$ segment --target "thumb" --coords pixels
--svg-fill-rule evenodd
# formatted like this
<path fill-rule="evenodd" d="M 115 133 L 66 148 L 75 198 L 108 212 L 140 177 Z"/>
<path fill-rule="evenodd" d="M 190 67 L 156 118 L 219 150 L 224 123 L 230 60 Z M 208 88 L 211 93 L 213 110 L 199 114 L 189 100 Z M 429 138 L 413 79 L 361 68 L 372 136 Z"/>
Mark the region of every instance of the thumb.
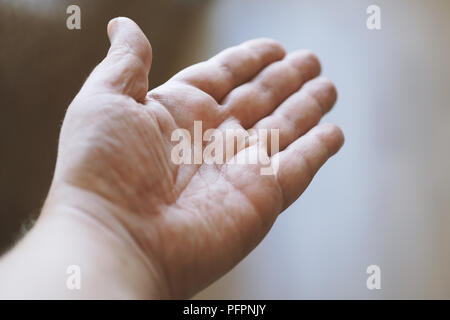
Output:
<path fill-rule="evenodd" d="M 85 86 L 94 91 L 103 90 L 107 90 L 123 94 L 128 95 L 138 101 L 143 101 L 148 91 L 148 75 L 150 70 L 152 58 L 152 49 L 148 40 L 142 31 L 135 22 L 128 18 L 123 17 L 119 17 L 111 20 L 108 25 L 107 30 L 111 45 L 107 55 L 103 61 L 96 67 L 86 82 Z"/>

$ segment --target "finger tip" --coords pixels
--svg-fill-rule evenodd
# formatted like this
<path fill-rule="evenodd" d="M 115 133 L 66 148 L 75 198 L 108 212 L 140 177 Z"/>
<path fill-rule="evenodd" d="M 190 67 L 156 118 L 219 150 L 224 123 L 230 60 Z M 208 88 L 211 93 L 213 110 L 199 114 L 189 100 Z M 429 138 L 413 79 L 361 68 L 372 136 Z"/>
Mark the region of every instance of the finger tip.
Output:
<path fill-rule="evenodd" d="M 149 41 L 141 29 L 136 22 L 131 19 L 127 17 L 120 16 L 114 18 L 110 20 L 107 26 L 107 31 L 112 47 L 114 46 L 114 42 L 121 46 L 125 44 L 135 52 L 144 62 L 144 63 L 149 69 L 152 61 L 152 47 Z"/>
<path fill-rule="evenodd" d="M 111 40 L 117 32 L 127 24 L 130 25 L 134 25 L 135 23 L 134 21 L 129 18 L 121 16 L 119 16 L 112 19 L 108 22 L 107 29 L 108 36 L 109 36 Z"/>
<path fill-rule="evenodd" d="M 116 17 L 112 19 L 108 22 L 107 29 L 107 33 L 110 40 L 111 43 L 117 28 L 117 25 L 119 22 L 120 17 Z"/>
<path fill-rule="evenodd" d="M 271 47 L 273 52 L 274 52 L 274 55 L 278 56 L 278 58 L 282 59 L 286 54 L 286 50 L 282 44 L 277 40 L 272 38 L 266 37 L 262 37 L 264 38 L 259 38 L 260 41 L 264 42 L 269 46 Z"/>
<path fill-rule="evenodd" d="M 325 123 L 320 126 L 321 130 L 322 139 L 326 144 L 331 156 L 338 152 L 343 145 L 345 141 L 345 136 L 341 128 L 338 126 L 334 124 L 330 123 Z"/>
<path fill-rule="evenodd" d="M 312 79 L 320 75 L 322 70 L 321 63 L 319 57 L 315 53 L 310 50 L 306 49 L 301 49 L 303 50 L 298 50 L 293 52 L 289 54 L 289 58 L 290 58 L 294 66 L 298 67 L 303 73 L 304 79 Z"/>

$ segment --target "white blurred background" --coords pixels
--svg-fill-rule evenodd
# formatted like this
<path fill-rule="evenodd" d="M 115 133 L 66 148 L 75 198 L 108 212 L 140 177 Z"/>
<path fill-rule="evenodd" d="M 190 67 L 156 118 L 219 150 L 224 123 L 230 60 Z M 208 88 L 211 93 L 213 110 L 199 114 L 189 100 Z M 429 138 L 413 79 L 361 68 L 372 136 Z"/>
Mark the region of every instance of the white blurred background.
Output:
<path fill-rule="evenodd" d="M 21 224 L 31 212 L 38 212 L 50 182 L 56 151 L 57 133 L 65 109 L 87 75 L 104 54 L 108 46 L 105 33 L 106 21 L 114 16 L 125 15 L 136 20 L 152 42 L 155 57 L 150 81 L 154 85 L 160 84 L 180 68 L 207 58 L 224 48 L 254 37 L 272 37 L 282 42 L 289 51 L 304 47 L 314 51 L 322 60 L 323 74 L 335 82 L 339 92 L 338 104 L 324 120 L 341 125 L 347 138 L 342 151 L 327 163 L 301 198 L 282 214 L 265 240 L 231 272 L 199 294 L 195 298 L 238 299 L 369 298 L 450 298 L 450 77 L 450 0 L 222 0 L 210 1 L 178 0 L 138 1 L 0 0 L 0 33 L 3 43 L 0 55 L 0 102 L 2 106 L 0 150 L 8 150 L 2 154 L 0 174 L 0 200 L 5 210 L 0 213 L 0 247 L 4 248 L 11 243 Z M 79 3 L 82 11 L 82 30 L 74 33 L 65 29 L 66 6 Z M 366 8 L 373 3 L 381 8 L 381 30 L 368 30 Z M 370 264 L 381 267 L 381 290 L 368 290 L 366 269 Z"/>

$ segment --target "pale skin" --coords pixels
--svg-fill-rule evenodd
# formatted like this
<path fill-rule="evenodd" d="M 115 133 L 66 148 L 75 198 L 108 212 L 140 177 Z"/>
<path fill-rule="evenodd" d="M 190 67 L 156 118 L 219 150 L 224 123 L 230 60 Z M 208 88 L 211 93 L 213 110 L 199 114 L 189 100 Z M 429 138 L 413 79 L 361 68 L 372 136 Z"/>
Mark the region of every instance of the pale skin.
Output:
<path fill-rule="evenodd" d="M 148 91 L 148 77 L 152 60 L 151 44 L 136 24 L 128 18 L 115 18 L 107 25 L 111 47 L 106 57 L 93 71 L 67 110 L 61 131 L 56 169 L 51 187 L 40 216 L 35 225 L 25 237 L 0 260 L 0 298 L 189 298 L 230 270 L 252 250 L 265 236 L 278 216 L 302 194 L 319 168 L 342 147 L 344 138 L 340 128 L 331 124 L 319 124 L 321 117 L 331 109 L 336 99 L 336 90 L 330 81 L 319 76 L 320 66 L 317 56 L 306 51 L 297 51 L 287 54 L 280 44 L 271 39 L 255 39 L 225 50 L 209 60 L 184 69 L 161 86 Z M 171 158 L 171 133 L 178 128 L 192 130 L 194 120 L 202 121 L 204 130 L 209 128 L 280 129 L 280 153 L 268 154 L 279 161 L 279 168 L 276 175 L 261 175 L 257 164 L 232 164 L 212 165 L 174 164 Z M 68 265 L 80 265 L 82 278 L 81 290 L 69 290 L 66 286 Z"/>

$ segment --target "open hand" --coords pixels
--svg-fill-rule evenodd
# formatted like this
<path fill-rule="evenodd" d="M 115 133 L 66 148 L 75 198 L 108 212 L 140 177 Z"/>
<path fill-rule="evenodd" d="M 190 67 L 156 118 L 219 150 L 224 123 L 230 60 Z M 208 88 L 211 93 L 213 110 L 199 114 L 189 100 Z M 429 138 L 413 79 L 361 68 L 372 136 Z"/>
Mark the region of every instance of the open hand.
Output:
<path fill-rule="evenodd" d="M 209 60 L 192 66 L 177 74 L 164 84 L 148 92 L 148 76 L 152 60 L 152 49 L 146 37 L 134 22 L 126 18 L 116 18 L 107 25 L 111 47 L 106 57 L 94 70 L 68 109 L 61 132 L 56 171 L 46 205 L 53 212 L 71 212 L 94 219 L 129 245 L 129 257 L 141 260 L 145 270 L 152 274 L 161 291 L 160 297 L 188 298 L 231 269 L 261 241 L 279 214 L 301 195 L 317 171 L 343 144 L 343 135 L 339 128 L 331 124 L 318 124 L 322 116 L 331 109 L 336 99 L 336 91 L 332 83 L 324 78 L 318 78 L 321 67 L 316 56 L 306 51 L 296 51 L 287 55 L 279 43 L 269 39 L 255 39 L 225 50 Z M 194 121 L 201 121 L 203 131 L 213 128 L 279 129 L 279 153 L 267 152 L 280 163 L 276 175 L 262 175 L 258 164 L 176 164 L 170 156 L 175 142 L 170 139 L 175 129 L 184 127 L 193 135 Z"/>

